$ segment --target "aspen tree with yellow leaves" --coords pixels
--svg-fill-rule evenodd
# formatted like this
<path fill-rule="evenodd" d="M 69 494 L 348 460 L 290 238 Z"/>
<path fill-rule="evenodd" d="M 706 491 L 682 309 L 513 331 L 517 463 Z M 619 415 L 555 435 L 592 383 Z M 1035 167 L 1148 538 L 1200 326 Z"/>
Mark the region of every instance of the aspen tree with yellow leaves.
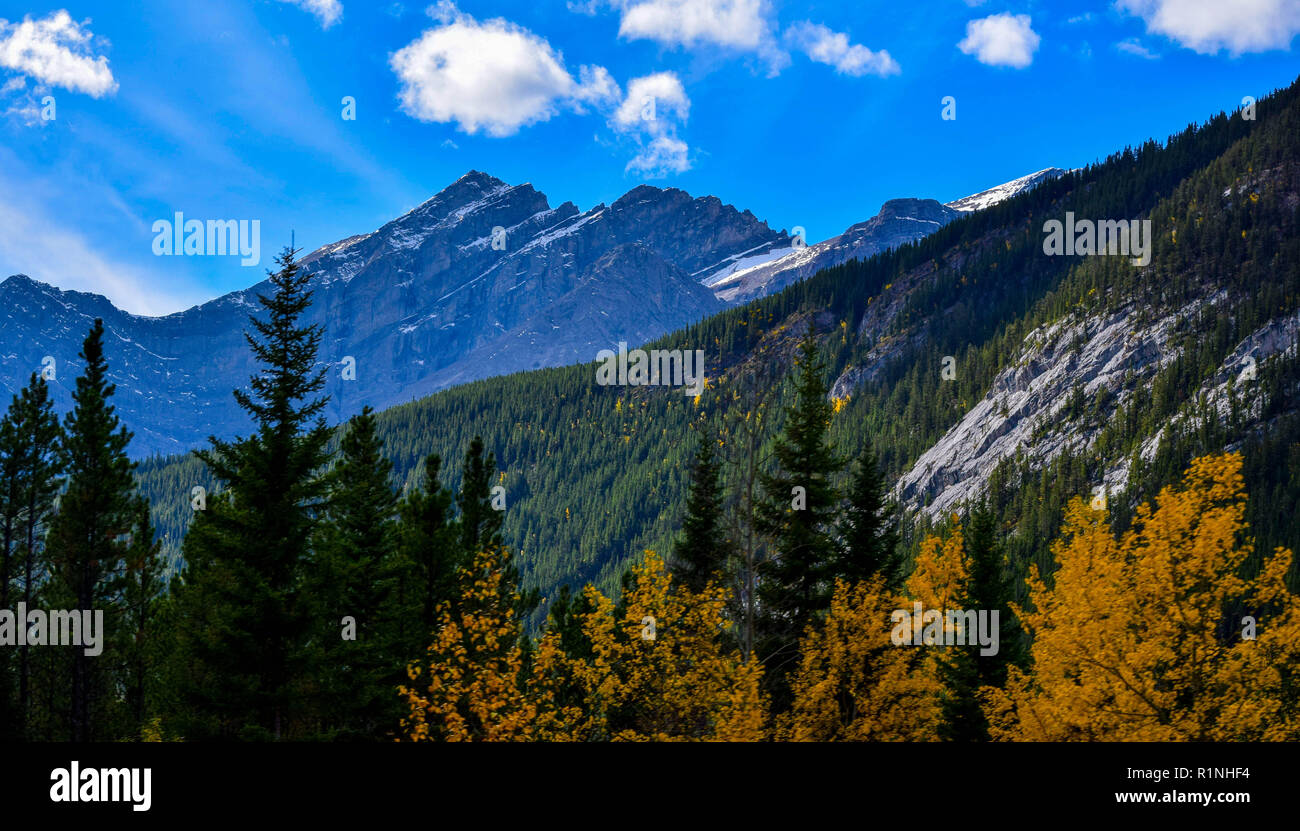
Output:
<path fill-rule="evenodd" d="M 1077 498 L 1068 508 L 1061 538 L 1052 547 L 1058 566 L 1049 584 L 1035 568 L 1028 579 L 1032 609 L 1017 610 L 1033 638 L 1031 671 L 1012 670 L 1005 691 L 984 689 L 992 737 L 1005 740 L 1215 741 L 1300 740 L 1300 695 L 1294 673 L 1300 662 L 1300 601 L 1283 583 L 1293 552 L 1278 547 L 1253 576 L 1245 572 L 1253 547 L 1244 518 L 1246 504 L 1240 455 L 1234 453 L 1197 458 L 1186 472 L 1181 485 L 1163 488 L 1154 505 L 1139 506 L 1131 530 L 1116 539 L 1104 515 Z M 1252 611 L 1255 627 L 1226 615 L 1240 604 Z"/>
<path fill-rule="evenodd" d="M 411 684 L 398 687 L 409 708 L 409 715 L 401 721 L 402 735 L 408 741 L 506 741 L 527 739 L 537 710 L 521 691 L 517 680 L 524 662 L 519 623 L 514 611 L 519 598 L 506 578 L 510 554 L 496 544 L 477 553 L 470 567 L 460 571 L 461 597 L 457 604 L 443 604 L 438 611 L 438 621 L 425 663 L 413 663 L 407 668 Z"/>
<path fill-rule="evenodd" d="M 755 741 L 764 738 L 765 703 L 760 690 L 761 668 L 755 661 L 743 662 L 725 631 L 729 625 L 723 614 L 728 592 L 712 584 L 696 594 L 681 586 L 670 591 L 672 577 L 662 560 L 649 551 L 643 564 L 635 567 L 618 613 L 613 602 L 589 585 L 585 590 L 586 609 L 581 616 L 581 627 L 589 646 L 588 655 L 576 658 L 564 654 L 557 633 L 545 635 L 537 651 L 528 688 L 539 709 L 537 729 L 538 738 L 589 741 L 678 741 L 682 740 Z M 566 687 L 580 690 L 582 705 L 556 706 L 559 691 Z"/>
<path fill-rule="evenodd" d="M 779 741 L 927 741 L 936 739 L 940 712 L 933 651 L 892 644 L 888 622 L 892 611 L 906 606 L 906 600 L 887 591 L 880 576 L 851 586 L 842 580 L 837 581 L 826 620 L 811 627 L 801 642 L 801 662 L 791 676 L 792 708 L 778 717 L 774 737 Z"/>

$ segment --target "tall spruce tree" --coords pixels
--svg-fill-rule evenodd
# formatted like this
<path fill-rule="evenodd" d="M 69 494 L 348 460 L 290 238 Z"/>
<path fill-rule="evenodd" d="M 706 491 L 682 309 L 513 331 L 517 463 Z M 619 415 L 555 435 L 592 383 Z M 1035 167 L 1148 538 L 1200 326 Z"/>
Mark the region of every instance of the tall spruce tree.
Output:
<path fill-rule="evenodd" d="M 0 422 L 0 608 L 9 608 L 10 592 L 14 574 L 15 547 L 20 536 L 20 519 L 23 505 L 24 471 L 28 451 L 22 439 L 20 397 L 15 394 L 9 407 Z"/>
<path fill-rule="evenodd" d="M 339 461 L 327 476 L 328 499 L 316 546 L 315 593 L 322 608 L 320 639 L 323 655 L 320 677 L 325 697 L 325 728 L 330 738 L 348 740 L 378 739 L 401 720 L 400 700 L 391 691 L 405 679 L 402 649 L 397 630 L 396 582 L 398 578 L 396 532 L 397 497 L 391 483 L 392 464 L 384 455 L 372 409 L 368 406 L 350 420 L 340 444 Z"/>
<path fill-rule="evenodd" d="M 15 545 L 19 536 L 19 520 L 22 508 L 23 470 L 26 453 L 18 426 L 20 406 L 18 396 L 14 395 L 10 407 L 0 421 L 0 609 L 11 609 L 10 599 L 17 556 Z M 18 695 L 16 656 L 13 649 L 0 649 L 0 741 L 14 741 L 21 737 L 22 722 Z"/>
<path fill-rule="evenodd" d="M 681 536 L 677 544 L 672 568 L 674 584 L 683 586 L 694 593 L 701 593 L 709 581 L 723 582 L 731 557 L 731 548 L 723 527 L 722 496 L 720 484 L 720 467 L 707 438 L 702 440 L 697 450 L 691 472 L 691 481 Z"/>
<path fill-rule="evenodd" d="M 315 369 L 322 329 L 299 322 L 311 302 L 310 277 L 295 260 L 296 251 L 286 247 L 276 259 L 279 269 L 270 274 L 271 296 L 258 295 L 267 317 L 249 316 L 255 334 L 244 335 L 263 371 L 251 377 L 248 390 L 234 390 L 235 401 L 251 416 L 256 429 L 249 437 L 231 441 L 210 437 L 211 449 L 195 452 L 223 488 L 195 517 L 182 547 L 187 569 L 177 597 L 182 606 L 178 654 L 184 662 L 182 699 L 193 719 L 185 728 L 187 737 L 207 735 L 254 740 L 281 739 L 288 733 L 306 671 L 309 609 L 302 592 L 311 539 L 324 486 L 320 472 L 327 458 L 326 448 L 331 432 L 322 418 L 324 369 Z"/>
<path fill-rule="evenodd" d="M 136 735 L 143 728 L 152 711 L 151 700 L 158 664 L 160 633 L 157 622 L 166 586 L 166 565 L 151 517 L 149 501 L 138 497 L 134 506 L 130 543 L 126 555 L 126 577 L 123 590 L 124 624 L 122 628 L 123 648 L 123 682 L 127 712 Z"/>
<path fill-rule="evenodd" d="M 66 463 L 61 443 L 63 433 L 57 416 L 54 412 L 48 385 L 41 374 L 32 373 L 28 385 L 21 390 L 17 399 L 18 413 L 17 427 L 22 463 L 20 471 L 18 539 L 22 554 L 22 590 L 24 603 L 31 606 L 44 569 L 42 546 L 56 494 L 62 485 L 61 474 Z M 31 657 L 28 645 L 20 649 L 19 690 L 20 710 L 25 720 L 31 705 Z"/>
<path fill-rule="evenodd" d="M 460 531 L 462 548 L 472 557 L 480 551 L 501 542 L 500 533 L 503 519 L 502 512 L 494 509 L 491 497 L 492 480 L 495 473 L 495 454 L 490 452 L 484 457 L 484 444 L 481 436 L 475 435 L 464 458 L 461 488 L 457 496 L 457 503 L 460 513 Z"/>
<path fill-rule="evenodd" d="M 481 436 L 475 435 L 464 459 L 461 488 L 457 496 L 457 505 L 460 511 L 459 521 L 461 544 L 467 562 L 471 562 L 481 552 L 502 544 L 501 531 L 505 512 L 494 507 L 492 489 L 496 466 L 495 453 L 489 452 L 484 457 L 484 444 Z M 536 588 L 523 590 L 516 556 L 511 555 L 503 572 L 503 591 L 507 597 L 513 592 L 519 597 L 514 610 L 518 621 L 525 621 L 540 604 L 540 591 Z"/>
<path fill-rule="evenodd" d="M 898 546 L 898 531 L 897 508 L 889 499 L 889 490 L 869 438 L 857 461 L 850 484 L 842 517 L 838 526 L 839 545 L 831 576 L 854 584 L 878 575 L 883 576 L 887 590 L 896 590 L 901 583 L 903 559 Z"/>
<path fill-rule="evenodd" d="M 767 680 L 775 712 L 788 704 L 785 678 L 797 661 L 798 641 L 815 617 L 830 606 L 830 584 L 828 579 L 837 551 L 832 527 L 839 497 L 832 481 L 841 464 L 826 438 L 832 410 L 827 398 L 826 367 L 820 353 L 815 328 L 810 324 L 799 350 L 795 371 L 794 402 L 786 411 L 782 433 L 777 437 L 773 452 L 777 470 L 761 475 L 762 499 L 757 507 L 758 529 L 771 540 L 773 555 L 763 566 L 758 592 L 762 607 L 759 656 L 768 670 Z"/>
<path fill-rule="evenodd" d="M 406 660 L 420 658 L 437 619 L 437 609 L 440 604 L 454 600 L 459 594 L 458 573 L 469 562 L 459 541 L 458 529 L 452 518 L 453 492 L 440 482 L 441 458 L 434 453 L 425 459 L 423 486 L 410 489 L 399 502 L 398 543 L 401 573 L 396 587 L 399 605 L 413 609 L 420 625 L 403 634 Z"/>
<path fill-rule="evenodd" d="M 86 367 L 76 381 L 72 411 L 66 416 L 60 444 L 60 458 L 68 481 L 49 529 L 48 552 L 53 567 L 51 597 L 72 602 L 74 609 L 103 611 L 104 628 L 110 633 L 118 622 L 120 581 L 127 548 L 123 539 L 132 529 L 135 501 L 134 463 L 125 454 L 133 435 L 122 425 L 111 402 L 116 386 L 108 381 L 108 365 L 103 352 L 103 322 L 97 319 L 85 340 L 80 355 Z M 109 663 L 113 658 L 105 632 L 100 633 L 106 648 L 99 656 L 88 656 L 83 648 L 72 651 L 69 739 L 80 742 L 114 737 L 107 733 L 106 713 L 116 693 Z M 31 401 L 35 409 L 47 408 L 39 392 Z M 33 415 L 28 418 L 44 422 L 42 417 Z"/>
<path fill-rule="evenodd" d="M 1020 626 L 1009 605 L 1013 597 L 1011 581 L 1004 569 L 1003 547 L 998 535 L 996 514 L 987 501 L 980 501 L 971 507 L 963 540 L 970 569 L 962 602 L 965 610 L 999 611 L 998 650 L 996 654 L 982 656 L 979 644 L 948 646 L 939 670 L 944 689 L 940 699 L 943 718 L 938 735 L 945 740 L 963 742 L 989 740 L 988 722 L 979 701 L 978 690 L 984 686 L 1004 688 L 1010 666 L 1024 664 L 1024 653 Z"/>

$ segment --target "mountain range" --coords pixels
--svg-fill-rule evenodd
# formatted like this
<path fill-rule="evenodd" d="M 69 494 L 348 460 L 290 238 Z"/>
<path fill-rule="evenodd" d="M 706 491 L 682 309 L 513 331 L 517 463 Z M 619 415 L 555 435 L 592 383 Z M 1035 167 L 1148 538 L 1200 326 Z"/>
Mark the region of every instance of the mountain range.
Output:
<path fill-rule="evenodd" d="M 479 171 L 471 171 L 410 212 L 374 231 L 326 245 L 300 258 L 302 265 L 315 274 L 313 303 L 304 320 L 324 329 L 320 359 L 328 366 L 329 418 L 339 422 L 368 405 L 381 410 L 460 383 L 513 372 L 583 362 L 621 341 L 639 345 L 734 305 L 777 291 L 822 269 L 917 240 L 971 209 L 995 203 L 1060 172 L 1054 167 L 945 206 L 928 199 L 891 199 L 874 217 L 813 246 L 711 196 L 696 198 L 678 189 L 637 186 L 613 203 L 581 211 L 570 201 L 552 209 L 546 196 L 527 184 L 511 185 Z M 203 444 L 210 434 L 225 438 L 239 434 L 247 422 L 229 394 L 256 371 L 243 337 L 266 281 L 175 314 L 147 318 L 118 310 L 103 296 L 54 288 L 18 274 L 1 282 L 0 389 L 15 393 L 32 371 L 47 368 L 58 409 L 69 407 L 81 339 L 94 318 L 104 319 L 121 414 L 133 430 L 132 456 L 178 453 Z"/>

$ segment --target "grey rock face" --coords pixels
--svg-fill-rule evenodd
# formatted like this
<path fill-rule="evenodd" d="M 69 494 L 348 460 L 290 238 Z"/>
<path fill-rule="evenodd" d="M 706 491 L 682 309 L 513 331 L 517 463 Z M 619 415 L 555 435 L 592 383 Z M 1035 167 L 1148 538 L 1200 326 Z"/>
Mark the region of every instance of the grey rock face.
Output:
<path fill-rule="evenodd" d="M 778 291 L 823 269 L 858 259 L 865 259 L 875 254 L 920 239 L 963 214 L 931 199 L 906 198 L 887 201 L 874 218 L 852 226 L 840 235 L 813 245 L 774 251 L 766 257 L 755 257 L 752 264 L 739 263 L 735 269 L 717 273 L 705 281 L 719 298 L 730 303 L 740 303 Z"/>
<path fill-rule="evenodd" d="M 639 186 L 612 204 L 582 212 L 567 202 L 556 208 L 528 184 L 513 186 L 474 170 L 414 210 L 375 231 L 327 245 L 300 260 L 315 275 L 313 303 L 304 321 L 325 328 L 319 360 L 328 365 L 329 419 L 344 419 L 368 404 L 380 410 L 453 384 L 523 369 L 594 360 L 597 351 L 623 340 L 637 344 L 691 323 L 724 307 L 695 277 L 741 253 L 789 244 L 788 236 L 712 197 L 694 198 L 680 190 Z M 247 432 L 249 424 L 230 396 L 255 370 L 243 336 L 249 314 L 262 311 L 256 295 L 269 289 L 266 282 L 172 315 L 149 319 L 122 312 L 101 296 L 59 290 L 18 275 L 1 283 L 0 387 L 16 392 L 47 355 L 56 360 L 55 405 L 66 410 L 80 365 L 75 355 L 94 317 L 102 317 L 109 332 L 106 343 L 120 414 L 135 434 L 132 455 L 180 452 L 202 444 L 210 434 L 226 437 Z M 343 366 L 355 365 L 355 380 L 343 380 Z"/>

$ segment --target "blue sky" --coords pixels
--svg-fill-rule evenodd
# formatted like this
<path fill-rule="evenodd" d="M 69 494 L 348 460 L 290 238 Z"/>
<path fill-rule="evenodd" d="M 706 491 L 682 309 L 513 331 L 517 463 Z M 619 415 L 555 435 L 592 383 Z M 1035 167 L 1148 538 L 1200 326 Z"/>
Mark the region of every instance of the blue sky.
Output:
<path fill-rule="evenodd" d="M 305 250 L 375 228 L 415 206 L 472 168 L 514 183 L 530 182 L 556 205 L 568 200 L 585 210 L 643 182 L 714 195 L 783 229 L 802 225 L 813 243 L 871 216 L 885 199 L 912 195 L 948 201 L 1048 166 L 1079 167 L 1121 147 L 1169 133 L 1296 79 L 1300 0 L 1217 0 L 817 2 L 742 0 L 553 0 L 424 4 L 350 0 L 234 0 L 48 3 L 0 0 L 0 277 L 19 272 L 64 288 L 100 292 L 130 311 L 149 315 L 174 311 L 258 281 L 292 229 Z M 153 223 L 177 211 L 189 218 L 260 220 L 262 264 L 242 267 L 237 256 L 155 257 Z M 956 119 L 940 118 L 945 95 L 956 101 Z M 344 96 L 355 101 L 355 119 L 344 118 Z"/>

